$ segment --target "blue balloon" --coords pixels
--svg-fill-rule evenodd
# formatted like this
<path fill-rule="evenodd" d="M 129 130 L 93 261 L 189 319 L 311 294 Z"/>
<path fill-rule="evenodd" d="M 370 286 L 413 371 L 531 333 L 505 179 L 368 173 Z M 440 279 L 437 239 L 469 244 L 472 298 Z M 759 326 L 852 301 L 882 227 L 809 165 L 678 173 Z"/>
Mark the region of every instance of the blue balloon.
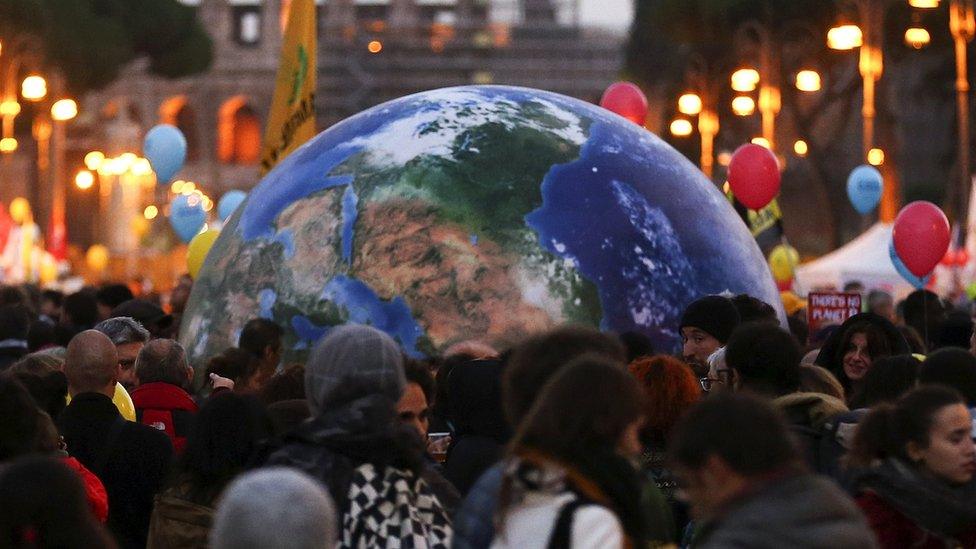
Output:
<path fill-rule="evenodd" d="M 847 183 L 847 193 L 854 208 L 863 215 L 869 213 L 875 209 L 879 203 L 883 193 L 883 177 L 875 167 L 867 165 L 863 165 L 854 169 L 849 176 Z"/>
<path fill-rule="evenodd" d="M 145 136 L 143 146 L 143 154 L 149 161 L 156 175 L 158 184 L 163 185 L 168 183 L 183 166 L 187 156 L 187 145 L 185 137 L 179 129 L 171 125 L 161 124 L 152 128 Z"/>
<path fill-rule="evenodd" d="M 922 289 L 930 282 L 932 274 L 930 274 L 923 278 L 921 278 L 915 275 L 905 266 L 903 262 L 897 254 L 893 240 L 889 244 L 889 256 L 897 272 L 908 282 L 917 289 Z"/>
<path fill-rule="evenodd" d="M 202 202 L 198 196 L 193 196 L 179 195 L 171 202 L 170 223 L 174 230 L 184 243 L 188 243 L 199 233 L 206 221 L 206 213 L 203 208 Z"/>
<path fill-rule="evenodd" d="M 220 220 L 224 221 L 232 215 L 233 213 L 248 196 L 245 192 L 238 190 L 231 190 L 222 196 L 218 203 L 218 215 Z"/>

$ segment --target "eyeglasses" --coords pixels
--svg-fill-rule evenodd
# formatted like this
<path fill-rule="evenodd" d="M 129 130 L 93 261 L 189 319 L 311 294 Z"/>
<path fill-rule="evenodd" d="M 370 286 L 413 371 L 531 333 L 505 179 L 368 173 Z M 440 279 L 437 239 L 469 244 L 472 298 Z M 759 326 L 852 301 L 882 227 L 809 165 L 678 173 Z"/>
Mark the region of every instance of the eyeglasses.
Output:
<path fill-rule="evenodd" d="M 703 377 L 698 380 L 702 389 L 705 393 L 709 393 L 714 383 L 719 381 L 708 377 Z"/>

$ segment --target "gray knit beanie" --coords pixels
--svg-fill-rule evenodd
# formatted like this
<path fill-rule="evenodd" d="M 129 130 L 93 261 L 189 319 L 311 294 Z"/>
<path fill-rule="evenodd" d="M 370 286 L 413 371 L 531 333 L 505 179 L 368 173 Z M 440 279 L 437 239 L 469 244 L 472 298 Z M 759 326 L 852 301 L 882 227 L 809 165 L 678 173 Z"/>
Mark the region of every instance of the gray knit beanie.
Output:
<path fill-rule="evenodd" d="M 255 548 L 278 549 L 331 549 L 335 547 L 337 535 L 335 506 L 330 496 L 320 484 L 304 473 L 293 469 L 277 467 L 259 470 L 242 475 L 228 487 L 216 510 L 209 540 L 213 549 L 244 549 Z"/>
<path fill-rule="evenodd" d="M 305 391 L 312 416 L 317 416 L 327 409 L 367 396 L 381 394 L 395 404 L 400 399 L 406 383 L 401 350 L 390 336 L 372 327 L 361 325 L 346 325 L 334 329 L 316 345 L 306 364 L 305 375 Z"/>

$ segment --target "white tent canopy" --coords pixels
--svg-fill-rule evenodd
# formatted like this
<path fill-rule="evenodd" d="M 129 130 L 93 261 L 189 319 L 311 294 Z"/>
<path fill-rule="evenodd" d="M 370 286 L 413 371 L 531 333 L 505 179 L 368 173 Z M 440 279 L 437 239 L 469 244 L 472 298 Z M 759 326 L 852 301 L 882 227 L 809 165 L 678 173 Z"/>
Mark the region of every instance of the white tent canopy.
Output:
<path fill-rule="evenodd" d="M 897 299 L 903 297 L 915 289 L 896 272 L 889 256 L 889 246 L 892 236 L 892 224 L 877 223 L 855 239 L 838 249 L 811 262 L 799 266 L 796 270 L 796 281 L 799 291 L 804 294 L 821 289 L 842 289 L 847 282 L 860 281 L 867 290 L 882 289 L 894 295 Z"/>

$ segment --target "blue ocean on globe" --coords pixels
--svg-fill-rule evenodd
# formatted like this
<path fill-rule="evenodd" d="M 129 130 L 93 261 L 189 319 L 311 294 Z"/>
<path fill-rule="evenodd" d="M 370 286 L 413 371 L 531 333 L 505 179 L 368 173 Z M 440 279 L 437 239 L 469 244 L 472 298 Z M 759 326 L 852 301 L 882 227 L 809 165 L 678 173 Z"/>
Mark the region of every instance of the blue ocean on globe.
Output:
<path fill-rule="evenodd" d="M 423 357 L 462 340 L 477 339 L 505 348 L 532 332 L 569 322 L 647 334 L 661 352 L 679 348 L 678 322 L 685 306 L 702 295 L 747 293 L 779 307 L 779 295 L 760 250 L 722 193 L 688 160 L 653 134 L 597 106 L 549 92 L 502 86 L 467 86 L 426 92 L 384 103 L 333 126 L 292 153 L 262 180 L 227 222 L 198 276 L 183 320 L 181 338 L 195 365 L 234 344 L 244 322 L 258 316 L 275 320 L 286 330 L 286 361 L 298 361 L 332 327 L 346 323 L 370 324 L 392 335 L 411 356 Z"/>

